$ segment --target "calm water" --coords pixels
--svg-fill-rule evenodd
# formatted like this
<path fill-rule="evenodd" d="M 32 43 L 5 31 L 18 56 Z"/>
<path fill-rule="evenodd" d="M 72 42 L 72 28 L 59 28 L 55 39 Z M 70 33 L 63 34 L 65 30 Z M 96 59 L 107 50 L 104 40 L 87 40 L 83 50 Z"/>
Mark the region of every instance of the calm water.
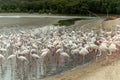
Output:
<path fill-rule="evenodd" d="M 0 26 L 4 27 L 8 26 L 12 27 L 11 26 L 13 27 L 14 25 L 15 27 L 19 25 L 22 26 L 33 26 L 31 27 L 35 26 L 33 27 L 38 26 L 42 26 L 56 24 L 65 25 L 69 26 L 68 25 L 74 24 L 74 21 L 84 19 L 89 19 L 87 18 L 92 19 L 95 17 L 86 17 L 72 16 L 48 16 L 42 15 L 44 16 L 38 15 L 5 15 L 1 14 L 3 15 L 0 14 Z"/>

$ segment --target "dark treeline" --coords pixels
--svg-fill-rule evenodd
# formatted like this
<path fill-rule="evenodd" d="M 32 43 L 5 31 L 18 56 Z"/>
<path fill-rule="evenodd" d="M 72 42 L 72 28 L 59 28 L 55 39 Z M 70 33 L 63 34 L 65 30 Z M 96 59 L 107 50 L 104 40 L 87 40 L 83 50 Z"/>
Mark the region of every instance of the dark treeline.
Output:
<path fill-rule="evenodd" d="M 114 14 L 119 14 L 120 12 L 120 0 L 0 0 L 0 12 L 24 12 L 35 13 L 33 12 L 38 13 L 44 13 L 61 14 L 88 14 L 93 12 L 96 13 L 107 14 L 105 13 Z"/>

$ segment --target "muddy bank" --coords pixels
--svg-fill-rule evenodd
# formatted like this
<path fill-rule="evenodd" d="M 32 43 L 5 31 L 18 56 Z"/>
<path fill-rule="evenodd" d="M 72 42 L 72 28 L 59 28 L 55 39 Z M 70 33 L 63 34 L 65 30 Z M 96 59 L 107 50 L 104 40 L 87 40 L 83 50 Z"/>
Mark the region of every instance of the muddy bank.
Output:
<path fill-rule="evenodd" d="M 97 62 L 93 61 L 90 62 L 90 63 L 80 66 L 77 67 L 72 69 L 73 70 L 70 70 L 60 74 L 58 74 L 54 76 L 43 79 L 37 79 L 40 80 L 97 80 L 95 79 L 102 80 L 112 80 L 110 79 L 115 80 L 119 80 L 119 74 L 117 73 L 120 73 L 119 67 L 120 65 L 120 60 L 119 62 L 120 56 L 120 54 L 118 57 L 113 59 L 109 59 L 109 61 L 106 61 L 102 59 Z"/>
<path fill-rule="evenodd" d="M 114 20 L 110 20 L 106 21 L 103 19 L 96 19 L 86 20 L 76 21 L 75 24 L 74 24 L 69 27 L 73 27 L 73 29 L 76 28 L 76 30 L 86 31 L 87 29 L 87 31 L 92 30 L 100 31 L 98 30 L 102 29 L 106 31 L 112 31 L 116 30 L 116 25 L 120 25 L 120 18 L 118 18 Z"/>

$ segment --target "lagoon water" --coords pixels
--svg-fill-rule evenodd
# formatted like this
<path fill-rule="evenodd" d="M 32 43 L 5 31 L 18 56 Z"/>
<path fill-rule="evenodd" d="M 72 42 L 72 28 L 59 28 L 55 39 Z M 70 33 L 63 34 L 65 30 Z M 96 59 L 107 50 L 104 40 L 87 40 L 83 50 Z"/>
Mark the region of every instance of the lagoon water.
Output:
<path fill-rule="evenodd" d="M 74 19 L 79 18 L 83 18 L 81 19 L 86 18 L 91 18 L 89 19 L 94 18 L 96 17 L 81 16 L 64 16 L 50 15 L 39 15 L 25 14 L 0 14 L 0 26 L 11 26 L 20 25 L 25 26 L 23 25 L 32 26 L 37 25 L 41 26 L 54 24 L 58 22 L 60 20 L 71 19 L 76 18 Z"/>

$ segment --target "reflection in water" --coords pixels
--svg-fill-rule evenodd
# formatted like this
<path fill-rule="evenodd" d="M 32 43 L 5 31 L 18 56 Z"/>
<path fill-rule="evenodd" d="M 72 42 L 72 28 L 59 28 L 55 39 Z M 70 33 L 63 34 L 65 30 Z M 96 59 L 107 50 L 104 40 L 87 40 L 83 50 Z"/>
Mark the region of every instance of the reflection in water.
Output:
<path fill-rule="evenodd" d="M 67 26 L 73 25 L 75 22 L 75 21 L 82 20 L 89 20 L 89 18 L 74 18 L 65 20 L 60 20 L 59 19 L 58 24 L 54 24 L 54 25 Z"/>

